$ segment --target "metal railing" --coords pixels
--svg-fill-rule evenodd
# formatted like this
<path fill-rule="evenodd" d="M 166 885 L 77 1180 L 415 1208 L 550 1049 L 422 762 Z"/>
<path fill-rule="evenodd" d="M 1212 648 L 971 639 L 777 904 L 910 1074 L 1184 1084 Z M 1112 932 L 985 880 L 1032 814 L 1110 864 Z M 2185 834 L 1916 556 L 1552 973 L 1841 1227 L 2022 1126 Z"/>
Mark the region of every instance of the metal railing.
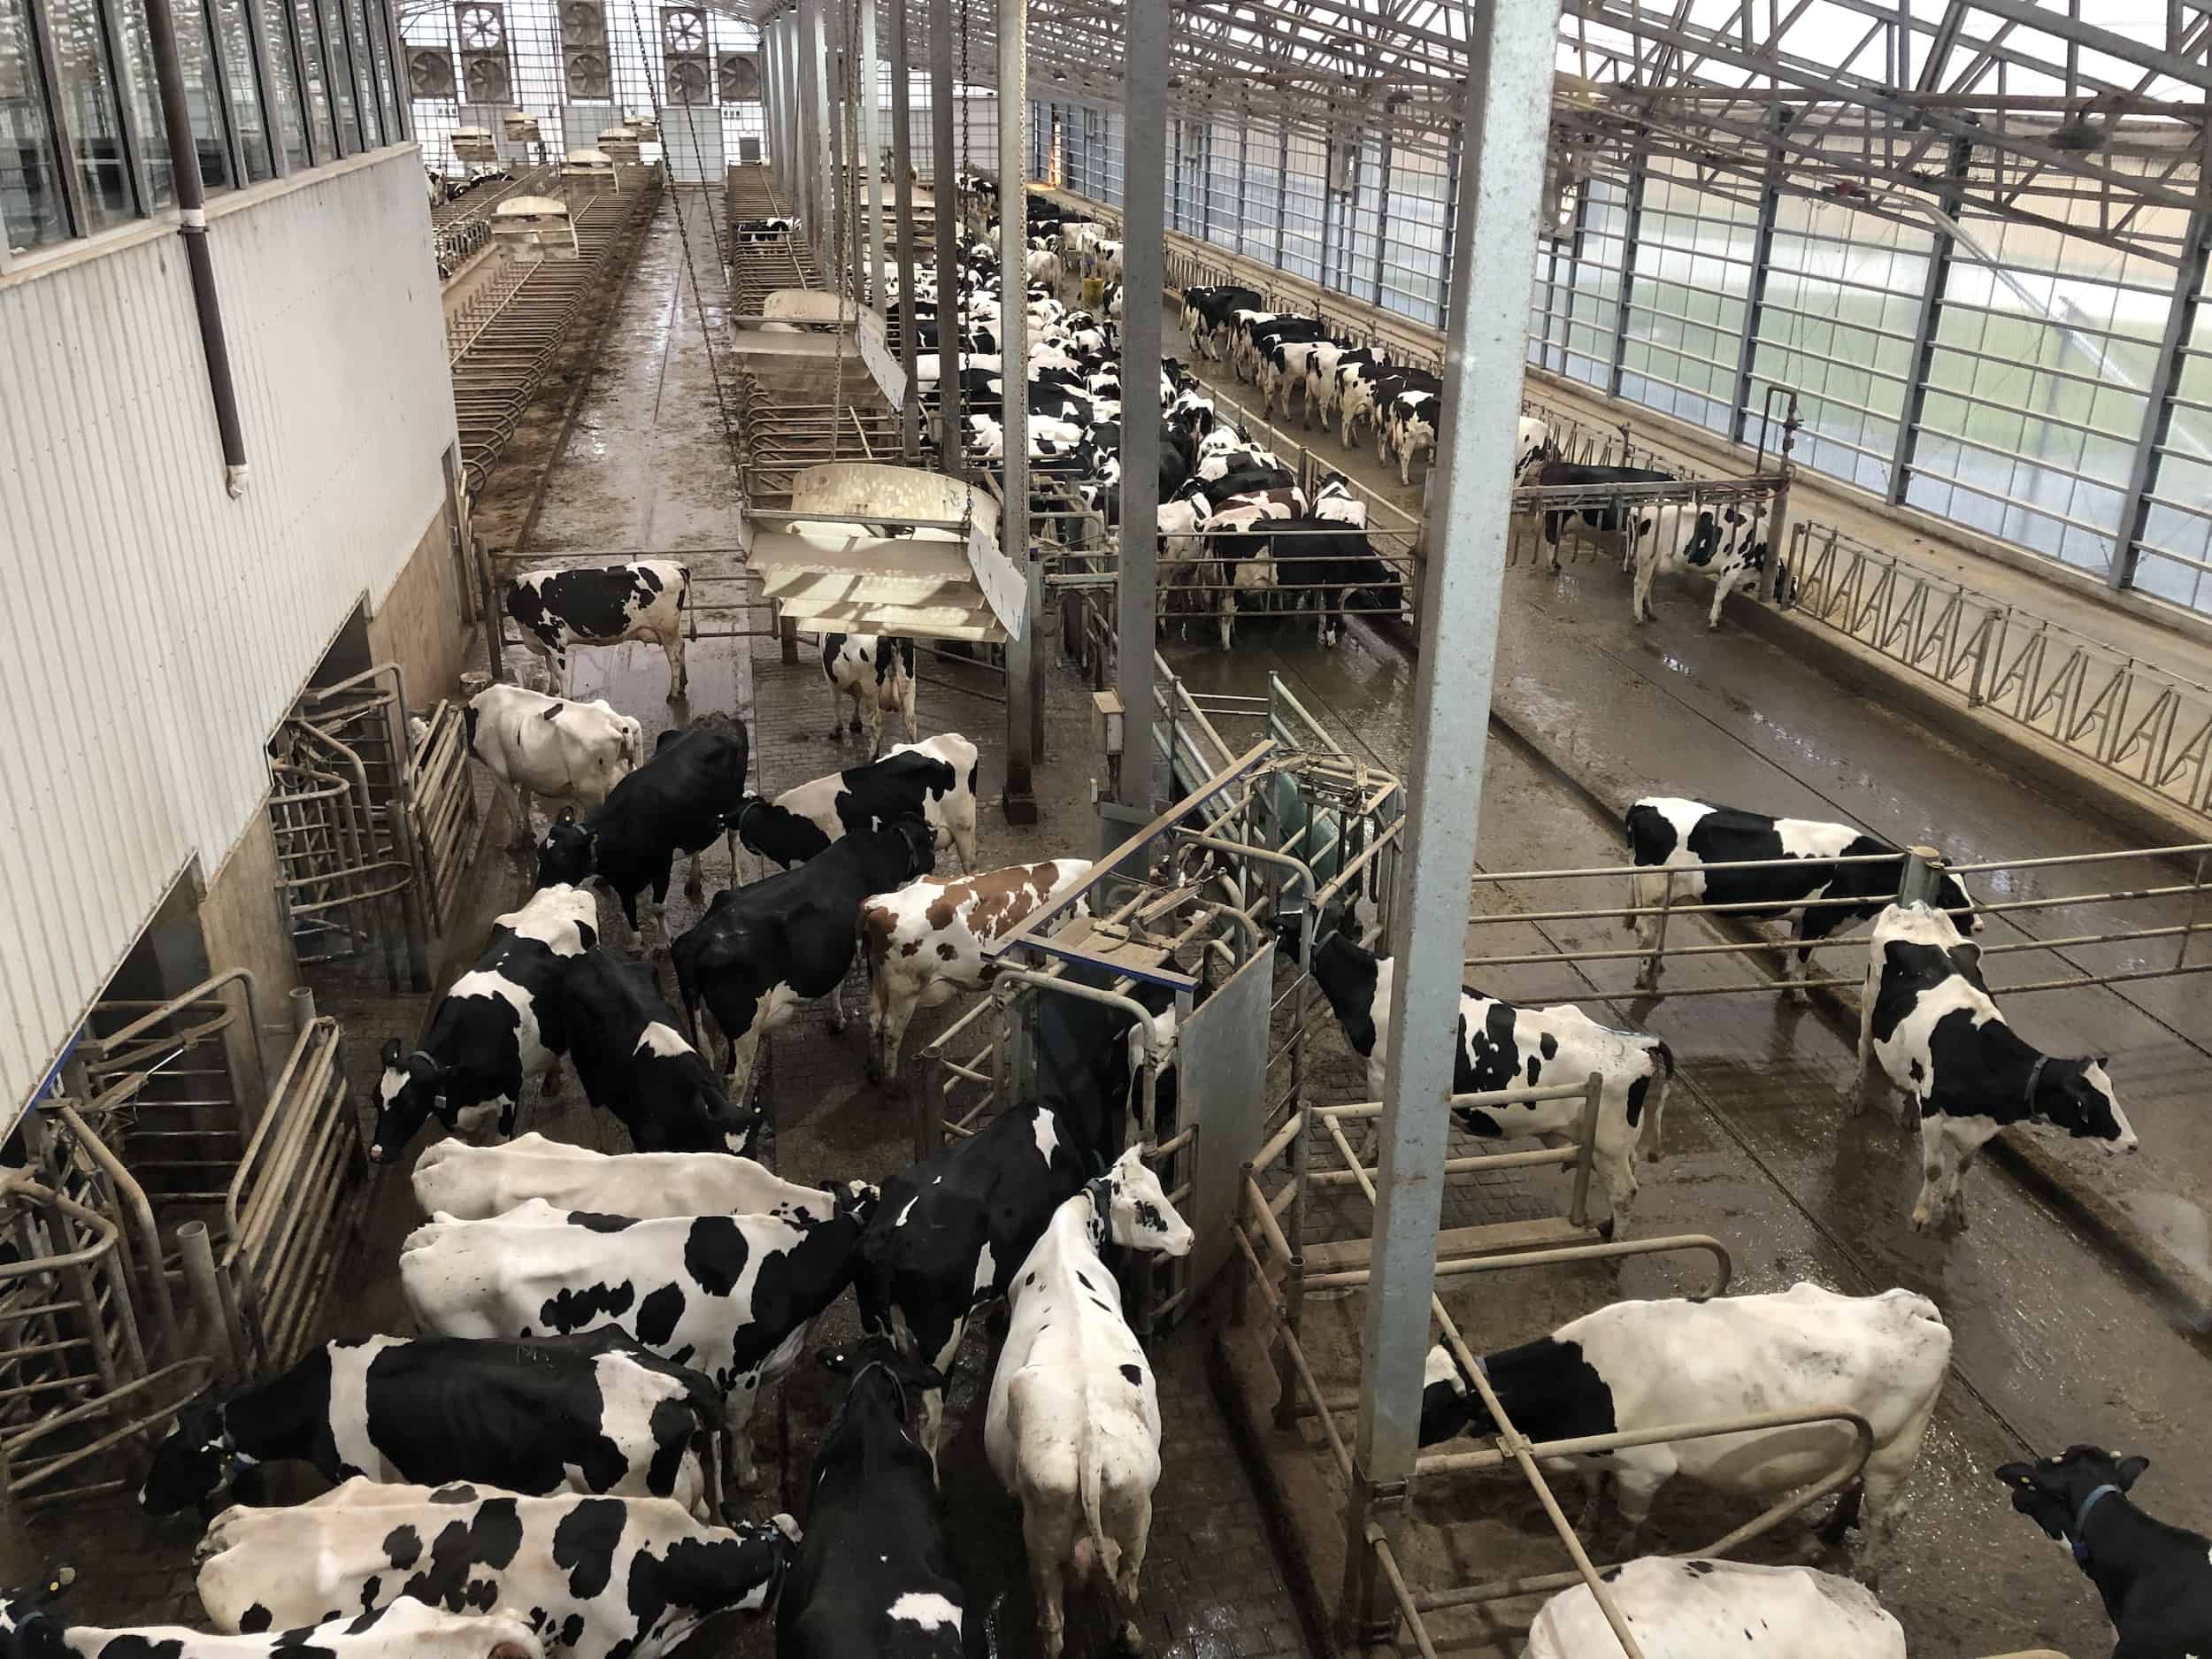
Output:
<path fill-rule="evenodd" d="M 1946 873 L 1974 887 L 1973 878 L 2009 877 L 1999 887 L 2026 895 L 1974 904 L 1977 916 L 2006 918 L 2069 907 L 2158 903 L 2185 907 L 2181 918 L 2040 937 L 2015 923 L 2022 937 L 1979 945 L 1983 964 L 2021 953 L 2049 951 L 2071 967 L 2067 950 L 2113 944 L 2172 944 L 2173 958 L 2168 963 L 1993 985 L 1993 994 L 2014 995 L 2212 972 L 2212 950 L 2191 961 L 2191 941 L 2212 929 L 2212 841 L 2157 848 L 1947 865 L 1930 848 L 1834 859 L 1838 865 L 1895 867 L 1898 902 L 1911 902 Z M 1516 886 L 1540 883 L 1613 882 L 1629 889 L 1629 902 L 1592 906 L 1476 909 L 1469 926 L 1482 928 L 1617 921 L 1639 927 L 1634 945 L 1597 949 L 1542 949 L 1470 954 L 1462 964 L 1471 973 L 1555 964 L 1578 971 L 1606 964 L 1636 964 L 1635 1000 L 1774 992 L 1786 987 L 1855 990 L 1863 984 L 1864 972 L 1798 979 L 1752 979 L 1664 989 L 1658 981 L 1667 964 L 1701 958 L 1753 958 L 1844 949 L 1866 954 L 1862 936 L 1740 938 L 1690 944 L 1669 940 L 1673 921 L 1686 916 L 1709 918 L 1731 929 L 1786 911 L 1815 912 L 1863 908 L 1867 901 L 1850 897 L 1712 903 L 1691 897 L 1687 883 L 1702 876 L 1701 869 L 1630 864 L 1547 870 L 1473 872 L 1475 892 L 1499 895 L 1502 907 Z M 2056 872 L 2103 864 L 2139 864 L 2161 861 L 2188 872 L 2186 879 L 2085 893 L 2033 893 L 2027 886 Z M 1532 1002 L 1591 997 L 1591 982 L 1579 979 L 1539 988 L 1516 988 L 1516 1001 Z M 1801 859 L 1730 861 L 1731 872 L 1801 868 Z M 1638 902 L 1635 887 L 1660 886 L 1657 902 Z"/>
<path fill-rule="evenodd" d="M 1790 528 L 1790 561 L 1798 579 L 1795 611 L 1962 698 L 1967 708 L 1986 710 L 2187 811 L 2212 819 L 2212 688 L 2155 669 L 2054 623 L 1807 520 Z"/>

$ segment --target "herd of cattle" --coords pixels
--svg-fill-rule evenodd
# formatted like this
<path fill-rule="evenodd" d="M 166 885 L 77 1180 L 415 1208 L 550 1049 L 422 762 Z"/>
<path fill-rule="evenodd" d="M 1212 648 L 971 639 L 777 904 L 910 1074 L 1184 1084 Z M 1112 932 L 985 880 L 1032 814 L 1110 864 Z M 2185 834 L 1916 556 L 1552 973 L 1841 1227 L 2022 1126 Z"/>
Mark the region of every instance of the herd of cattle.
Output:
<path fill-rule="evenodd" d="M 1164 1004 L 1148 1024 L 1087 999 L 1048 997 L 1037 1035 L 1037 1094 L 879 1184 L 827 1169 L 802 1182 L 756 1162 L 764 1121 L 751 1081 L 762 1040 L 806 1002 L 827 999 L 834 1029 L 855 960 L 867 972 L 870 1075 L 895 1079 L 912 1014 L 987 982 L 986 945 L 1073 892 L 1090 864 L 1068 858 L 978 872 L 976 745 L 955 733 L 920 740 L 910 642 L 829 634 L 819 657 L 835 738 L 867 733 L 866 759 L 768 799 L 749 790 L 743 723 L 707 714 L 645 743 L 638 718 L 565 695 L 575 649 L 649 640 L 667 653 L 672 702 L 684 695 L 689 572 L 658 562 L 521 576 L 508 602 L 556 690 L 492 685 L 467 705 L 467 747 L 506 795 L 517 845 L 535 847 L 535 887 L 435 1006 L 417 1046 L 386 1045 L 369 1156 L 395 1164 L 434 1117 L 447 1133 L 414 1158 L 411 1189 L 426 1219 L 401 1245 L 397 1273 L 416 1332 L 324 1343 L 275 1379 L 180 1414 L 140 1490 L 149 1511 L 199 1510 L 198 1594 L 220 1635 L 63 1626 L 45 1609 L 58 1583 L 0 1598 L 0 1636 L 49 1659 L 267 1659 L 287 1649 L 363 1659 L 654 1659 L 719 1612 L 772 1613 L 781 1659 L 979 1659 L 991 1633 L 956 1571 L 936 1477 L 948 1382 L 977 1314 L 1002 1304 L 1008 1325 L 982 1404 L 987 1461 L 1020 1509 L 1043 1653 L 1062 1653 L 1070 1596 L 1096 1580 L 1127 1645 L 1162 1463 L 1153 1368 L 1122 1313 L 1117 1252 L 1187 1253 L 1194 1242 L 1132 1132 L 1137 1067 L 1174 1032 Z M 1961 1177 L 2006 1124 L 2042 1121 L 2121 1153 L 2138 1144 L 2099 1058 L 2049 1056 L 2013 1031 L 1980 975 L 1973 898 L 1946 876 L 1927 904 L 1894 903 L 1899 848 L 1851 827 L 1652 797 L 1626 815 L 1635 877 L 1625 921 L 1643 936 L 1672 900 L 1792 918 L 1804 945 L 1870 918 L 1864 1035 L 1922 1135 L 1925 1176 L 1912 1225 L 1964 1225 Z M 1617 1302 L 1479 1362 L 1488 1390 L 1533 1440 L 1611 1435 L 1748 1411 L 1855 1411 L 1874 1433 L 1863 1479 L 1829 1524 L 1877 1546 L 1892 1528 L 1947 1371 L 1952 1337 L 1933 1302 L 1906 1290 L 1850 1297 L 1802 1283 L 1779 1294 Z M 2212 1653 L 2212 1545 L 2133 1506 L 2145 1460 L 2078 1448 L 1997 1471 L 2016 1509 L 2064 1542 L 2104 1595 L 2129 1659 Z M 1867 1589 L 1811 1570 L 1645 1557 L 1608 1575 L 1652 1658 L 1741 1651 L 1762 1659 L 1902 1659 L 1902 1632 Z M 1674 1055 L 1656 1038 L 1464 990 L 1454 1092 L 1601 1079 L 1595 1152 L 1615 1233 L 1629 1225 L 1643 1158 L 1655 1161 Z M 1669 1479 L 1763 1499 L 1798 1487 L 1839 1461 L 1852 1434 L 1832 1423 L 1655 1444 L 1560 1461 L 1613 1482 L 1632 1543 Z M 732 1524 L 725 1486 L 753 1486 L 759 1409 L 849 1286 L 864 1340 L 817 1356 L 846 1386 L 805 1485 L 804 1528 L 785 1513 Z M 1394 965 L 1336 913 L 1279 917 L 1287 945 L 1312 927 L 1312 973 L 1379 1098 Z M 1164 533 L 1189 535 L 1241 506 L 1240 524 L 1356 524 L 1349 489 L 1272 516 L 1234 487 L 1257 465 L 1197 414 L 1203 391 L 1165 373 L 1163 423 L 1187 437 L 1202 488 Z M 1325 408 L 1390 429 L 1401 452 L 1433 442 L 1432 405 L 1325 349 L 1246 329 L 1271 403 L 1294 373 Z M 563 1058 L 636 1150 L 615 1156 L 518 1131 L 529 1085 L 557 1097 Z M 1420 1440 L 1495 1432 L 1483 1392 L 1441 1345 L 1424 1378 Z M 1594 1598 L 1577 1588 L 1550 1601 L 1530 1632 L 1530 1659 L 1577 1659 L 1609 1649 Z M 1476 1135 L 1555 1139 L 1576 1132 L 1580 1099 L 1459 1111 Z M 726 841 L 733 883 L 672 938 L 664 910 L 678 857 L 703 901 L 702 854 Z M 305 1504 L 219 1507 L 277 1463 L 304 1463 L 334 1485 Z M 621 909 L 628 952 L 603 943 L 598 889 Z M 740 844 L 777 872 L 739 880 Z"/>

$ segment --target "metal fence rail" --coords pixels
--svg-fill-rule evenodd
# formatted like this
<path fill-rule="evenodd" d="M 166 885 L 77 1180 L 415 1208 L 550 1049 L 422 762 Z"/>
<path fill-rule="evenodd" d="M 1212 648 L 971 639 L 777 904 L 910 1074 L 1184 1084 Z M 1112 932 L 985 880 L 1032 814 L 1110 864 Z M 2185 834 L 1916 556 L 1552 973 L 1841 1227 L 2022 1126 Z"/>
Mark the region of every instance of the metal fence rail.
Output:
<path fill-rule="evenodd" d="M 1799 580 L 1794 610 L 1914 674 L 1961 695 L 1969 708 L 1985 710 L 2190 812 L 2212 819 L 2212 688 L 2150 667 L 2033 614 L 1842 535 L 1835 528 L 1801 520 L 1790 528 L 1790 562 Z"/>

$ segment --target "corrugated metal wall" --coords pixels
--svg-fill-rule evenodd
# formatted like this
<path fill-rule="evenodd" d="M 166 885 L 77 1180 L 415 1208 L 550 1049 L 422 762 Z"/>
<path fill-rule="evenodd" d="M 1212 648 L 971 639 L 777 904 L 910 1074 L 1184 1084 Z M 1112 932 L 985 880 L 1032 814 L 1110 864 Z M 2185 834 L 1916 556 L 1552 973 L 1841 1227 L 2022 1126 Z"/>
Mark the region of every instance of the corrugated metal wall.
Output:
<path fill-rule="evenodd" d="M 252 474 L 243 499 L 228 499 L 182 250 L 170 234 L 49 271 L 0 277 L 0 707 L 7 710 L 0 826 L 0 1102 L 20 1102 L 35 1087 L 177 873 L 196 851 L 211 873 L 258 809 L 267 787 L 265 738 L 361 595 L 381 598 L 442 505 L 441 455 L 455 434 L 420 165 L 412 146 L 218 205 L 210 229 Z"/>

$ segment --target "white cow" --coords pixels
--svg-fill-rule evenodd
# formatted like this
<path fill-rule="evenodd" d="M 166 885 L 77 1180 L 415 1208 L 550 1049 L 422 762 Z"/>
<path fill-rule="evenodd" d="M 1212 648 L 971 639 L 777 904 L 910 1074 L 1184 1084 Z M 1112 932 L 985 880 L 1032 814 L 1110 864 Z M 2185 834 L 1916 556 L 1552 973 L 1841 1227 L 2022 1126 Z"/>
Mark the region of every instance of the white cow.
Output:
<path fill-rule="evenodd" d="M 1010 933 L 1091 868 L 1087 859 L 1063 858 L 1030 865 L 1016 865 L 951 880 L 925 878 L 867 901 L 860 913 L 871 988 L 868 1064 L 872 1077 L 897 1077 L 901 1045 L 913 1014 L 920 1008 L 941 1006 L 959 991 L 978 989 L 988 982 L 995 968 L 983 958 L 983 942 Z M 1070 913 L 1088 914 L 1087 901 Z"/>
<path fill-rule="evenodd" d="M 933 830 L 937 848 L 953 847 L 964 873 L 976 869 L 978 806 L 975 792 L 979 751 L 975 744 L 958 733 L 945 733 L 924 741 L 895 746 L 886 752 L 886 758 L 909 752 L 924 753 L 952 766 L 956 780 L 952 791 L 941 798 L 930 794 L 925 796 L 923 816 Z"/>
<path fill-rule="evenodd" d="M 572 803 L 583 814 L 602 805 L 611 789 L 643 761 L 642 727 L 636 718 L 618 713 L 606 701 L 576 702 L 503 682 L 490 686 L 469 702 L 464 717 L 470 751 L 510 795 L 513 847 L 525 846 L 534 839 L 530 816 L 530 796 Z"/>
<path fill-rule="evenodd" d="M 863 730 L 864 715 L 869 739 L 869 759 L 880 752 L 887 717 L 896 712 L 903 720 L 910 742 L 918 739 L 913 641 L 910 639 L 832 633 L 822 636 L 822 664 L 832 698 L 831 741 L 844 740 L 843 707 L 848 699 L 854 704 L 849 730 L 856 735 Z"/>
<path fill-rule="evenodd" d="M 113 1628 L 63 1624 L 27 1595 L 0 1596 L 0 1643 L 12 1655 L 47 1654 L 52 1659 L 136 1659 L 158 1653 L 167 1659 L 274 1659 L 310 1653 L 334 1659 L 544 1659 L 545 1647 L 523 1612 L 510 1609 L 490 1613 L 449 1613 L 407 1595 L 365 1614 L 346 1609 L 311 1628 L 222 1636 L 176 1626 Z M 44 1627 L 58 1638 L 59 1647 L 50 1649 L 39 1640 Z"/>
<path fill-rule="evenodd" d="M 526 1608 L 545 1646 L 573 1659 L 656 1659 L 718 1610 L 764 1610 L 791 1559 L 798 1530 L 788 1515 L 735 1530 L 699 1522 L 672 1500 L 567 1494 L 526 1497 L 457 1482 L 439 1487 L 379 1483 L 357 1477 L 302 1504 L 273 1508 L 231 1507 L 217 1517 L 198 1545 L 196 1591 L 212 1623 L 223 1630 L 296 1628 L 344 1609 L 357 1613 L 411 1594 L 456 1609 L 472 1606 Z"/>
<path fill-rule="evenodd" d="M 1155 1379 L 1141 1347 L 1122 1315 L 1118 1283 L 1099 1254 L 1109 1237 L 1150 1245 L 1174 1257 L 1189 1253 L 1193 1232 L 1165 1202 L 1133 1147 L 1102 1177 L 1060 1205 L 1008 1289 L 1010 1328 L 991 1384 L 985 1431 L 987 1453 L 999 1481 L 1020 1500 L 1044 1659 L 1059 1659 L 1064 1645 L 1063 1588 L 1080 1586 L 1094 1569 L 1114 1589 L 1126 1646 L 1141 1649 L 1133 1616 L 1151 1517 L 1151 1495 L 1159 1480 L 1161 1427 Z M 1150 1229 L 1138 1225 L 1140 1202 L 1155 1209 Z M 1135 1190 L 1141 1179 L 1150 1183 L 1148 1196 Z"/>
<path fill-rule="evenodd" d="M 432 1143 L 419 1157 L 411 1176 L 414 1195 L 426 1215 L 446 1215 L 460 1220 L 489 1219 L 541 1199 L 558 1211 L 576 1210 L 645 1218 L 717 1214 L 769 1215 L 800 1224 L 829 1220 L 834 1210 L 826 1192 L 783 1179 L 749 1157 L 672 1152 L 608 1154 L 530 1133 L 504 1144 L 476 1147 L 455 1137 Z"/>
<path fill-rule="evenodd" d="M 437 1216 L 403 1241 L 399 1265 L 402 1287 L 419 1330 L 449 1336 L 506 1337 L 611 1328 L 621 1329 L 649 1350 L 708 1374 L 724 1395 L 727 1446 L 741 1486 L 754 1481 L 750 1425 L 762 1391 L 794 1363 L 814 1318 L 840 1294 L 852 1275 L 852 1248 L 877 1196 L 874 1188 L 847 1183 L 818 1196 L 833 1220 L 806 1225 L 768 1215 L 703 1215 L 622 1219 L 628 1225 L 609 1229 L 604 1214 L 563 1211 L 537 1199 L 493 1219 L 465 1221 Z"/>
<path fill-rule="evenodd" d="M 1786 1292 L 1707 1300 L 1619 1301 L 1559 1327 L 1548 1338 L 1482 1357 L 1483 1372 L 1509 1418 L 1534 1441 L 1578 1439 L 1767 1412 L 1851 1410 L 1866 1418 L 1874 1438 L 1861 1493 L 1847 1495 L 1829 1525 L 1833 1542 L 1865 1511 L 1868 1549 L 1878 1548 L 1896 1524 L 1900 1491 L 1915 1465 L 1947 1371 L 1953 1338 L 1933 1302 L 1906 1288 L 1854 1297 L 1801 1281 Z M 1848 1424 L 1829 1422 L 1655 1443 L 1582 1456 L 1545 1460 L 1547 1467 L 1615 1477 L 1621 1509 L 1633 1531 L 1640 1530 L 1661 1488 L 1678 1474 L 1721 1493 L 1766 1498 L 1802 1486 L 1835 1469 L 1851 1453 L 1855 1435 Z M 1448 1350 L 1440 1344 L 1428 1356 L 1419 1440 L 1432 1445 L 1464 1430 L 1480 1436 L 1497 1432 L 1486 1403 L 1466 1383 Z"/>
<path fill-rule="evenodd" d="M 1634 1630 L 1645 1659 L 1713 1659 L 1721 1654 L 1747 1659 L 1907 1659 L 1903 1629 L 1867 1588 L 1848 1578 L 1800 1566 L 1767 1566 L 1718 1560 L 1644 1557 L 1606 1574 L 1608 1593 Z M 1593 1659 L 1621 1651 L 1588 1586 L 1579 1584 L 1547 1601 L 1532 1627 L 1523 1659 Z"/>

